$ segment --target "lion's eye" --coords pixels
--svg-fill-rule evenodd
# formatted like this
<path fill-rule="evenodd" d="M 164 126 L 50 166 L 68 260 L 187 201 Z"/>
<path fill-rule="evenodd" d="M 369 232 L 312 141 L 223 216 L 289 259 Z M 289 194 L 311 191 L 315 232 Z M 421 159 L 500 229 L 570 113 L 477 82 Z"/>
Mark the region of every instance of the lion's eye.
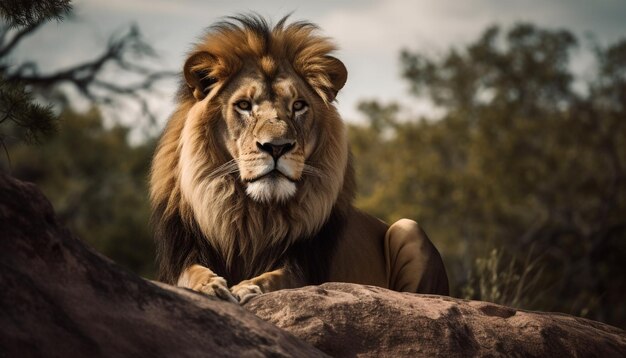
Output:
<path fill-rule="evenodd" d="M 305 101 L 301 100 L 297 100 L 292 104 L 292 108 L 295 113 L 298 114 L 304 113 L 304 112 L 307 108 L 307 104 Z"/>
<path fill-rule="evenodd" d="M 236 101 L 235 105 L 239 110 L 246 111 L 250 111 L 252 107 L 251 103 L 249 101 L 245 100 L 241 100 L 237 102 Z"/>

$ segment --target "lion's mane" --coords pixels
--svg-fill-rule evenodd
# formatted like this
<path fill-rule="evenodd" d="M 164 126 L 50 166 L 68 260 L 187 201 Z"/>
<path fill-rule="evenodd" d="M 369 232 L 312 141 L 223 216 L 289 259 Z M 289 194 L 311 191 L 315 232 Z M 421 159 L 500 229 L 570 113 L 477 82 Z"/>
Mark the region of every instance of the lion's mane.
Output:
<path fill-rule="evenodd" d="M 315 25 L 299 21 L 286 26 L 284 19 L 272 28 L 261 18 L 254 16 L 240 16 L 212 26 L 191 54 L 205 50 L 219 59 L 218 64 L 206 69 L 207 77 L 226 78 L 236 75 L 242 65 L 242 59 L 257 59 L 259 66 L 272 67 L 267 58 L 274 59 L 280 65 L 289 65 L 320 97 L 314 104 L 318 119 L 316 148 L 307 160 L 321 170 L 321 175 L 307 177 L 300 181 L 295 196 L 285 203 L 259 203 L 248 197 L 237 175 L 215 176 L 220 166 L 232 159 L 216 134 L 223 120 L 221 108 L 215 96 L 197 102 L 192 90 L 184 82 L 179 91 L 177 109 L 171 117 L 162 135 L 153 160 L 150 182 L 160 281 L 175 283 L 181 271 L 190 265 L 198 263 L 207 266 L 234 284 L 275 268 L 284 261 L 297 257 L 299 261 L 327 260 L 323 251 L 332 250 L 332 230 L 338 230 L 344 213 L 350 207 L 354 185 L 344 124 L 330 101 L 334 98 L 326 67 L 327 55 L 336 49 L 327 38 L 317 35 Z M 204 70 L 197 64 L 195 70 Z M 308 268 L 300 267 L 306 274 Z M 311 254 L 321 256 L 312 259 Z"/>

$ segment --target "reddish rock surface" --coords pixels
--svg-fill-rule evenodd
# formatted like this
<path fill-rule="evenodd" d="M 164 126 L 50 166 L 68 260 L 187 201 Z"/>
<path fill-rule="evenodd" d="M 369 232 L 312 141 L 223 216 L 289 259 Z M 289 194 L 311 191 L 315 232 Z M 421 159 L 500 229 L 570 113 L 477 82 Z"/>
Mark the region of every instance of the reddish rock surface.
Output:
<path fill-rule="evenodd" d="M 344 357 L 368 357 L 547 356 L 626 357 L 626 332 L 601 323 L 565 315 L 522 311 L 483 302 L 473 302 L 445 297 L 399 293 L 368 286 L 334 283 L 275 292 L 253 298 L 244 308 L 184 290 L 147 281 L 124 270 L 87 247 L 59 224 L 49 203 L 33 185 L 22 183 L 0 174 L 0 357 L 51 356 L 67 357 L 120 356 L 175 357 L 194 356 L 284 356 L 303 357 L 328 355 Z M 246 310 L 256 313 L 263 321 Z"/>
<path fill-rule="evenodd" d="M 289 334 L 261 320 L 237 305 L 215 300 L 183 290 L 150 282 L 128 272 L 88 248 L 79 240 L 74 237 L 56 221 L 51 206 L 35 186 L 16 181 L 0 174 L 0 357 L 54 356 L 59 357 L 129 356 L 142 357 L 284 356 L 321 356 L 320 352 Z"/>
<path fill-rule="evenodd" d="M 340 283 L 328 283 L 320 286 L 312 286 L 294 290 L 284 290 L 256 297 L 246 304 L 246 308 L 268 321 L 297 336 L 330 355 L 344 357 L 454 357 L 495 356 L 552 357 L 626 357 L 626 332 L 606 324 L 562 314 L 521 311 L 485 302 L 463 300 L 440 296 L 399 293 L 375 287 Z"/>

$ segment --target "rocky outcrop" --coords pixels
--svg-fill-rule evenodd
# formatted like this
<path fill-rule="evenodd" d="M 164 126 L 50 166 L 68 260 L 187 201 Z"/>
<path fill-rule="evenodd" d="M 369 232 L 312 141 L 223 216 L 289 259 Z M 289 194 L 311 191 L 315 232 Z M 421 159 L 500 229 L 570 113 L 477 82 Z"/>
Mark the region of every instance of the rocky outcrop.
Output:
<path fill-rule="evenodd" d="M 188 291 L 150 282 L 124 270 L 105 258 L 89 249 L 56 221 L 50 204 L 35 187 L 0 175 L 0 357 L 54 356 L 58 357 L 129 356 L 142 357 L 279 356 L 321 356 L 320 352 L 300 340 L 270 324 L 263 321 L 239 306 L 205 297 Z"/>
<path fill-rule="evenodd" d="M 279 291 L 256 297 L 246 304 L 246 308 L 255 313 L 260 317 L 297 336 L 330 355 L 344 357 L 463 357 L 486 356 L 561 357 L 626 357 L 626 332 L 606 324 L 562 314 L 523 311 L 480 301 L 471 301 L 431 295 L 420 295 L 394 292 L 376 287 L 339 283 L 328 283 L 319 286 Z"/>
<path fill-rule="evenodd" d="M 399 293 L 368 286 L 335 283 L 265 294 L 252 299 L 244 308 L 184 290 L 148 281 L 126 271 L 87 247 L 58 223 L 49 203 L 33 185 L 23 183 L 0 175 L 0 357 L 27 356 L 290 356 L 353 356 L 423 357 L 444 356 L 594 356 L 601 357 L 626 356 L 626 332 L 601 323 L 565 315 L 522 311 L 483 302 L 466 301 L 447 297 Z"/>

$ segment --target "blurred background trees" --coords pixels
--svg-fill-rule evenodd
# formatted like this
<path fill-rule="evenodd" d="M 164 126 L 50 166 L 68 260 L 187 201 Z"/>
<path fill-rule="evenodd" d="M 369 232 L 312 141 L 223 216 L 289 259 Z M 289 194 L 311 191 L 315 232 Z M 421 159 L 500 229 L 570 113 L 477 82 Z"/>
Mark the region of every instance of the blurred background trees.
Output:
<path fill-rule="evenodd" d="M 429 97 L 436 109 L 430 118 L 403 117 L 400 104 L 363 101 L 358 108 L 368 117 L 368 123 L 348 125 L 359 185 L 357 206 L 390 222 L 405 216 L 419 221 L 442 252 L 450 276 L 453 296 L 492 301 L 521 308 L 567 312 L 626 327 L 626 307 L 622 304 L 626 287 L 623 262 L 626 258 L 626 41 L 595 47 L 594 72 L 586 79 L 573 74 L 571 56 L 580 42 L 571 32 L 542 29 L 526 23 L 508 29 L 488 28 L 475 42 L 437 57 L 411 51 L 400 53 L 401 71 L 415 97 Z M 113 38 L 98 58 L 55 73 L 40 73 L 36 64 L 13 63 L 10 43 L 24 41 L 42 17 L 24 15 L 19 22 L 7 22 L 0 35 L 0 138 L 9 155 L 0 158 L 0 169 L 38 184 L 52 201 L 58 214 L 74 232 L 123 266 L 151 278 L 153 251 L 148 223 L 147 174 L 156 138 L 148 133 L 139 143 L 128 140 L 131 127 L 102 119 L 102 107 L 119 108 L 125 100 L 135 100 L 150 118 L 147 97 L 159 79 L 170 75 L 141 65 L 141 59 L 154 53 L 136 28 Z M 110 67 L 129 72 L 135 81 L 119 84 L 106 81 Z M 76 111 L 66 86 L 91 103 L 90 111 Z M 28 145 L 28 138 L 39 139 L 39 145 Z"/>
<path fill-rule="evenodd" d="M 401 53 L 402 73 L 416 95 L 428 95 L 444 114 L 439 118 L 398 118 L 398 106 L 369 102 L 360 105 L 371 121 L 369 126 L 350 126 L 359 187 L 358 206 L 390 221 L 406 216 L 418 219 L 442 250 L 453 285 L 453 295 L 488 300 L 529 309 L 556 310 L 607 321 L 624 326 L 626 322 L 623 302 L 626 285 L 622 261 L 626 258 L 626 68 L 626 40 L 596 51 L 595 77 L 589 82 L 573 77 L 570 56 L 578 41 L 570 32 L 540 29 L 528 24 L 520 24 L 504 32 L 496 27 L 487 29 L 478 41 L 438 58 L 432 58 L 408 51 Z"/>
<path fill-rule="evenodd" d="M 51 201 L 60 220 L 68 225 L 74 234 L 88 242 L 100 252 L 129 269 L 146 277 L 153 277 L 154 250 L 149 225 L 150 209 L 148 201 L 147 178 L 155 141 L 151 139 L 137 145 L 130 145 L 128 139 L 129 128 L 118 125 L 106 127 L 98 110 L 93 109 L 85 113 L 78 113 L 68 108 L 59 115 L 59 129 L 55 134 L 38 145 L 13 144 L 7 145 L 12 163 L 11 174 L 23 180 L 35 182 Z"/>
<path fill-rule="evenodd" d="M 157 55 L 135 26 L 122 33 L 112 35 L 102 52 L 91 60 L 50 73 L 40 72 L 38 63 L 32 61 L 14 62 L 13 53 L 19 45 L 49 21 L 59 21 L 70 14 L 71 6 L 68 0 L 22 1 L 9 0 L 0 4 L 0 15 L 3 21 L 0 25 L 0 148 L 4 149 L 0 162 L 0 170 L 24 180 L 35 182 L 51 200 L 59 217 L 78 235 L 104 254 L 131 270 L 148 277 L 152 277 L 154 252 L 149 224 L 149 205 L 147 201 L 147 175 L 155 142 L 154 138 L 146 136 L 141 143 L 131 144 L 129 138 L 130 127 L 110 120 L 107 124 L 99 112 L 106 107 L 122 112 L 129 103 L 139 107 L 145 119 L 137 118 L 135 126 L 156 126 L 147 99 L 159 81 L 172 77 L 173 72 L 150 68 L 143 60 Z M 79 98 L 90 103 L 91 110 L 84 112 L 73 111 L 72 106 Z M 127 80 L 119 81 L 120 75 Z"/>

